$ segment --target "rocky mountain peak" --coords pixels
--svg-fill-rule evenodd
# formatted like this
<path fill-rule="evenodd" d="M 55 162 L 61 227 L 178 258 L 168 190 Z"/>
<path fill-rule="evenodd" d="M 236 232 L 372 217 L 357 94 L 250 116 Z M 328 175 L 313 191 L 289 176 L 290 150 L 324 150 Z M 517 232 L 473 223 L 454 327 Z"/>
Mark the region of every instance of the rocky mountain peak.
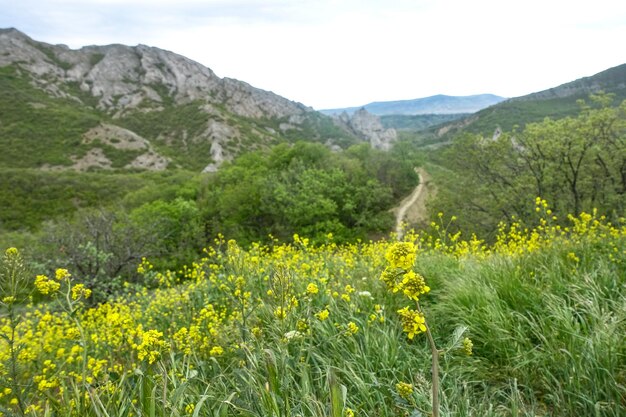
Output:
<path fill-rule="evenodd" d="M 37 90 L 45 92 L 50 99 L 42 99 L 38 93 L 22 94 L 28 106 L 42 111 L 62 103 L 80 122 L 82 131 L 75 131 L 71 139 L 59 135 L 51 145 L 68 151 L 66 165 L 50 165 L 50 169 L 64 169 L 80 163 L 85 169 L 121 167 L 163 169 L 167 166 L 181 166 L 193 160 L 193 169 L 213 171 L 223 162 L 242 152 L 265 147 L 283 140 L 313 140 L 335 145 L 339 143 L 346 145 L 357 141 L 356 129 L 332 127 L 332 120 L 301 104 L 234 79 L 218 77 L 210 68 L 176 53 L 145 45 L 129 46 L 114 44 L 102 46 L 92 45 L 73 50 L 65 45 L 54 45 L 36 41 L 15 29 L 0 29 L 0 68 L 17 80 L 16 88 L 24 91 L 24 80 Z M 143 139 L 145 155 L 135 161 L 137 149 L 117 148 L 115 143 L 125 143 L 132 133 Z M 81 143 L 80 149 L 67 149 L 66 143 Z M 98 120 L 107 129 L 93 130 Z M 372 144 L 386 141 L 373 135 Z M 38 166 L 48 166 L 43 157 Z M 42 133 L 40 141 L 51 140 Z M 63 116 L 48 114 L 53 119 Z M 124 152 L 128 153 L 126 158 L 119 157 Z"/>
<path fill-rule="evenodd" d="M 255 88 L 243 82 L 227 78 L 221 79 L 210 69 L 196 62 L 177 54 L 154 47 L 139 45 L 133 47 L 115 44 L 104 46 L 88 46 L 73 50 L 64 45 L 52 45 L 35 41 L 15 29 L 3 29 L 0 33 L 0 66 L 15 64 L 33 75 L 33 79 L 51 94 L 64 96 L 62 84 L 77 83 L 82 92 L 91 94 L 97 101 L 98 109 L 113 112 L 118 112 L 139 107 L 156 108 L 165 101 L 181 104 L 199 100 L 226 105 L 227 109 L 242 117 L 281 117 L 304 113 L 311 110 L 303 105 L 283 98 L 275 94 Z"/>

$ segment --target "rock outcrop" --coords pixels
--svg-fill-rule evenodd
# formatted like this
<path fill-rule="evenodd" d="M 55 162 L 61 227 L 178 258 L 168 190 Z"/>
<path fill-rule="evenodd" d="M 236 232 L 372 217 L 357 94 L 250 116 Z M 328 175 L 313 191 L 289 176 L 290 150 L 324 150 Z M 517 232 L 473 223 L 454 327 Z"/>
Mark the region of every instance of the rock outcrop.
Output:
<path fill-rule="evenodd" d="M 97 101 L 98 109 L 116 112 L 139 107 L 159 109 L 159 104 L 171 99 L 176 104 L 182 104 L 197 100 L 223 105 L 230 111 L 238 116 L 255 118 L 266 117 L 282 117 L 305 113 L 312 110 L 301 104 L 288 100 L 273 93 L 255 88 L 244 82 L 227 78 L 220 78 L 210 69 L 196 62 L 175 53 L 143 45 L 131 47 L 122 45 L 87 46 L 74 51 L 64 45 L 52 45 L 35 41 L 15 29 L 2 29 L 0 33 L 0 66 L 16 64 L 33 75 L 33 81 L 50 93 L 64 96 L 62 85 L 70 83 L 77 84 L 81 91 L 90 93 Z"/>
<path fill-rule="evenodd" d="M 369 142 L 373 148 L 384 150 L 389 150 L 397 139 L 397 132 L 393 129 L 385 129 L 382 125 L 379 117 L 369 113 L 366 109 L 362 108 L 350 115 L 345 112 L 336 117 L 337 122 L 349 129 L 357 136 Z"/>
<path fill-rule="evenodd" d="M 51 97 L 68 99 L 101 115 L 106 123 L 84 134 L 84 143 L 95 140 L 111 145 L 123 143 L 125 151 L 137 151 L 134 147 L 141 146 L 146 152 L 130 166 L 144 169 L 164 169 L 171 161 L 159 156 L 156 145 L 173 147 L 189 153 L 200 148 L 206 155 L 205 171 L 215 171 L 223 161 L 247 150 L 267 146 L 284 138 L 295 138 L 298 132 L 304 132 L 311 137 L 297 137 L 302 140 L 308 139 L 336 143 L 333 137 L 323 136 L 320 118 L 326 117 L 303 105 L 231 78 L 220 78 L 211 69 L 175 53 L 143 45 L 131 47 L 122 45 L 86 46 L 75 50 L 63 45 L 53 45 L 36 41 L 15 29 L 0 29 L 0 67 L 12 66 L 19 77 L 27 78 L 31 85 L 46 92 Z M 143 129 L 136 121 L 138 115 L 149 113 L 170 115 L 171 124 L 154 133 L 155 129 Z M 105 169 L 111 166 L 100 148 L 73 160 L 77 169 L 87 169 L 93 161 L 93 166 Z M 193 121 L 195 126 L 189 127 L 175 115 L 180 108 L 185 108 L 185 117 Z M 349 129 L 342 133 L 357 140 Z M 44 104 L 33 102 L 31 106 L 41 108 Z M 128 130 L 129 125 L 141 130 L 135 132 Z M 198 120 L 205 125 L 198 127 Z"/>

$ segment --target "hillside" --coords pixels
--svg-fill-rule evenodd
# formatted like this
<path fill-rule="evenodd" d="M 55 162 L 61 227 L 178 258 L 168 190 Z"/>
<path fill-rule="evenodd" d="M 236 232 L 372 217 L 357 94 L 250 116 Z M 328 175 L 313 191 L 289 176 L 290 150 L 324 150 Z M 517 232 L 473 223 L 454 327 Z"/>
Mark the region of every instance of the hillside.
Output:
<path fill-rule="evenodd" d="M 52 45 L 36 41 L 15 29 L 0 29 L 0 146 L 4 149 L 0 159 L 0 168 L 36 168 L 52 170 L 72 168 L 78 170 L 122 168 L 160 170 L 179 167 L 199 172 L 215 170 L 223 160 L 228 160 L 241 152 L 262 148 L 285 141 L 301 139 L 343 147 L 364 140 L 336 125 L 331 119 L 305 106 L 237 80 L 217 77 L 209 68 L 174 53 L 143 45 L 132 47 L 120 45 L 87 46 L 74 51 L 63 45 Z"/>
<path fill-rule="evenodd" d="M 606 70 L 592 76 L 583 78 L 546 90 L 519 97 L 512 98 L 456 121 L 431 128 L 430 132 L 434 135 L 441 137 L 448 137 L 460 132 L 480 133 L 491 136 L 498 128 L 502 131 L 509 131 L 516 125 L 522 127 L 528 123 L 540 121 L 547 117 L 555 119 L 575 115 L 579 110 L 578 100 L 587 100 L 590 94 L 602 91 L 616 95 L 614 103 L 618 104 L 626 98 L 626 63 Z"/>
<path fill-rule="evenodd" d="M 381 116 L 390 115 L 416 115 L 439 114 L 473 113 L 477 111 L 505 100 L 505 98 L 490 94 L 479 94 L 481 95 L 461 96 L 457 96 L 437 95 L 428 97 L 409 100 L 374 102 L 362 106 L 343 108 L 321 110 L 322 113 L 330 115 L 345 113 L 351 114 L 362 108 L 373 114 Z"/>

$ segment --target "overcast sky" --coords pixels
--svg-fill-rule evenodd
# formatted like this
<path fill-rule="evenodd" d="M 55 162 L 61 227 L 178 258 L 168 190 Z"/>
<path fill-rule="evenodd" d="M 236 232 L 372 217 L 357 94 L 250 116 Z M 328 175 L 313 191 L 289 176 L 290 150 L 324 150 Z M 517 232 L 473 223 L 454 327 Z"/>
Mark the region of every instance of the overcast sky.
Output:
<path fill-rule="evenodd" d="M 606 0 L 517 0 L 266 0 L 0 0 L 0 27 L 15 27 L 36 40 L 78 48 L 85 45 L 120 43 L 128 45 L 144 44 L 170 50 L 199 62 L 212 69 L 218 76 L 236 78 L 318 109 L 361 105 L 369 102 L 418 98 L 437 94 L 460 95 L 490 93 L 511 97 L 546 89 L 626 62 L 626 1 Z"/>

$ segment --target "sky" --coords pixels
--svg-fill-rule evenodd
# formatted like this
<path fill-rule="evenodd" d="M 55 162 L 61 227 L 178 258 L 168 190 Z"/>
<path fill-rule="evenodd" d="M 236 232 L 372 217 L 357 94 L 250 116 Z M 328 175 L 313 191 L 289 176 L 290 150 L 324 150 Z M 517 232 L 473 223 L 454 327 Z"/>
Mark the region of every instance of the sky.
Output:
<path fill-rule="evenodd" d="M 626 63 L 626 0 L 517 0 L 180 0 L 0 0 L 0 28 L 14 27 L 36 40 L 78 48 L 82 46 L 118 43 L 129 45 L 145 44 L 176 52 L 211 68 L 218 76 L 235 78 L 317 109 L 359 106 L 374 101 L 413 99 L 437 94 L 462 95 L 490 93 L 508 97 L 520 96 L 552 87 Z"/>

